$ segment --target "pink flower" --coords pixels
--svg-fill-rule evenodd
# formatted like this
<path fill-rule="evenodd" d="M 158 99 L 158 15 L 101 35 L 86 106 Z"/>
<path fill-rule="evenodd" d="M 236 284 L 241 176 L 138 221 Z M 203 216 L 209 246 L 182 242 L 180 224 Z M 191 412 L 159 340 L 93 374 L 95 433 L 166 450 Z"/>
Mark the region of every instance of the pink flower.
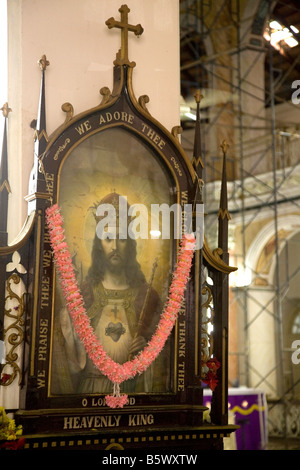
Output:
<path fill-rule="evenodd" d="M 107 395 L 105 398 L 106 403 L 109 407 L 114 408 L 123 408 L 123 406 L 127 404 L 128 400 L 128 396 L 127 395 L 119 396 L 121 397 L 116 397 L 111 395 Z"/>

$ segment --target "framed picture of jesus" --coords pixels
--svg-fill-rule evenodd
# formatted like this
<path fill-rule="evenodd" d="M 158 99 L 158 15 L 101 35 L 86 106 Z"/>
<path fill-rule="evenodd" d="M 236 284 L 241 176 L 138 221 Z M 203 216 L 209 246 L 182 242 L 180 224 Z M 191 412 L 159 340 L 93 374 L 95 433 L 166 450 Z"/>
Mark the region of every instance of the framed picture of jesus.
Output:
<path fill-rule="evenodd" d="M 110 358 L 121 364 L 138 354 L 147 344 L 155 332 L 162 310 L 167 298 L 174 261 L 174 212 L 169 213 L 167 218 L 154 209 L 176 207 L 177 195 L 166 164 L 159 159 L 155 152 L 132 133 L 120 127 L 113 127 L 94 134 L 83 140 L 65 156 L 60 168 L 58 190 L 58 201 L 63 217 L 66 237 L 87 313 L 99 341 Z M 61 292 L 59 277 L 55 278 L 55 301 L 53 305 L 53 328 L 50 391 L 51 395 L 72 394 L 106 394 L 112 391 L 111 381 L 97 370 L 77 337 Z M 120 389 L 126 393 L 165 393 L 174 391 L 173 381 L 175 362 L 171 360 L 172 339 L 166 345 L 158 360 L 141 375 L 125 381 Z"/>

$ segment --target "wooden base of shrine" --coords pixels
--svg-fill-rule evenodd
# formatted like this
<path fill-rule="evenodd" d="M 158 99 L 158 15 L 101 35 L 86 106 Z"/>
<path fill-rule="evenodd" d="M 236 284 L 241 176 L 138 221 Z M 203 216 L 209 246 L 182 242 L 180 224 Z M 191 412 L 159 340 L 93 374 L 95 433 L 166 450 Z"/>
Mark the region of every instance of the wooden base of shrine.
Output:
<path fill-rule="evenodd" d="M 132 431 L 118 431 L 120 432 L 104 430 L 106 432 L 92 431 L 81 433 L 56 434 L 24 435 L 25 441 L 24 450 L 84 450 L 111 451 L 122 450 L 129 451 L 142 450 L 150 455 L 156 452 L 172 452 L 177 454 L 183 451 L 188 452 L 196 452 L 200 450 L 223 450 L 223 438 L 227 437 L 239 427 L 232 425 L 219 426 L 209 425 L 196 427 L 185 427 L 177 429 L 171 428 L 142 428 Z"/>
<path fill-rule="evenodd" d="M 207 424 L 203 422 L 203 412 L 208 409 L 203 406 L 184 406 L 174 405 L 150 407 L 124 409 L 96 410 L 89 409 L 83 410 L 61 410 L 57 409 L 33 410 L 18 410 L 15 414 L 16 423 L 22 425 L 25 442 L 25 449 L 52 450 L 134 450 L 165 451 L 169 452 L 183 450 L 197 451 L 202 449 L 223 450 L 223 438 L 227 437 L 239 427 L 234 425 L 219 425 Z"/>

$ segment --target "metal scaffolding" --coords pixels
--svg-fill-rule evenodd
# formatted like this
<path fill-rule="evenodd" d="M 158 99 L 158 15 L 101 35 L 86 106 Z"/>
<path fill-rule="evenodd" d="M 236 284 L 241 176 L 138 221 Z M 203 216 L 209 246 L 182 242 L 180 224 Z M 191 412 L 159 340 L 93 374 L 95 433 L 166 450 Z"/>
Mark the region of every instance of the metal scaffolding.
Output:
<path fill-rule="evenodd" d="M 300 416 L 296 401 L 300 398 L 300 373 L 291 360 L 293 335 L 299 335 L 300 296 L 289 297 L 289 293 L 294 293 L 300 270 L 299 244 L 297 234 L 300 229 L 300 191 L 296 182 L 300 173 L 300 156 L 296 146 L 300 137 L 298 120 L 292 115 L 300 112 L 298 107 L 282 98 L 280 87 L 297 65 L 292 61 L 288 69 L 280 70 L 274 59 L 274 48 L 262 36 L 272 17 L 275 2 L 265 1 L 257 2 L 249 16 L 242 0 L 221 0 L 214 2 L 207 0 L 181 0 L 181 65 L 182 93 L 185 104 L 193 110 L 192 95 L 195 88 L 217 97 L 222 89 L 226 92 L 220 101 L 204 100 L 201 113 L 205 189 L 204 196 L 206 219 L 206 236 L 212 245 L 216 246 L 214 218 L 218 210 L 216 202 L 219 196 L 221 172 L 219 147 L 223 138 L 229 142 L 228 165 L 231 169 L 228 186 L 229 208 L 231 219 L 232 238 L 231 263 L 240 269 L 233 281 L 230 296 L 230 311 L 232 316 L 230 360 L 231 364 L 230 386 L 242 385 L 266 390 L 268 401 L 269 434 L 283 438 L 300 437 L 300 426 L 291 415 Z M 272 342 L 273 359 L 268 362 L 264 356 L 259 362 L 252 340 L 262 338 L 264 327 Z M 189 155 L 193 146 L 193 121 L 187 121 L 182 117 L 182 144 Z M 277 109 L 283 101 L 288 109 L 289 123 L 277 115 Z M 264 350 L 261 340 L 256 349 Z M 257 74 L 258 69 L 263 75 L 263 81 Z M 253 244 L 257 240 L 257 247 L 258 255 Z M 216 37 L 220 38 L 222 45 L 217 43 Z M 299 7 L 293 11 L 300 14 Z"/>

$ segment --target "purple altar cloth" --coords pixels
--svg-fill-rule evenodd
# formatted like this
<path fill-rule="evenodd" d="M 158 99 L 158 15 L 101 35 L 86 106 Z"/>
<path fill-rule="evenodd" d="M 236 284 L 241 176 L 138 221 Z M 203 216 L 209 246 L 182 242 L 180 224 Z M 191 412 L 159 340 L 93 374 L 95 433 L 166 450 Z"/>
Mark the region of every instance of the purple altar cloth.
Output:
<path fill-rule="evenodd" d="M 228 389 L 228 407 L 235 417 L 235 424 L 241 427 L 235 432 L 237 450 L 264 450 L 268 441 L 267 422 L 267 405 L 265 392 L 261 390 L 239 387 L 241 388 L 232 388 Z M 204 391 L 204 405 L 210 408 L 211 398 L 211 391 L 206 389 Z"/>

